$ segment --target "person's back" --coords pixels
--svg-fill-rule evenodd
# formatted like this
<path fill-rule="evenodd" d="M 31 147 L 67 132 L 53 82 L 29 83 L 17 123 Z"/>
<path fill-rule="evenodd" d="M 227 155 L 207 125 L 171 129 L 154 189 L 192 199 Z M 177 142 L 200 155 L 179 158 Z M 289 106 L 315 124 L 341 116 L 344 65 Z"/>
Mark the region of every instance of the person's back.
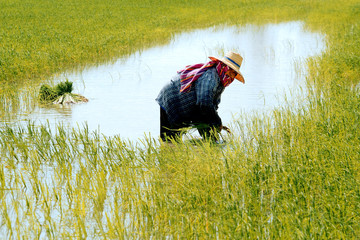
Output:
<path fill-rule="evenodd" d="M 220 80 L 215 68 L 209 68 L 193 85 L 188 92 L 180 92 L 180 78 L 179 74 L 173 77 L 170 83 L 163 88 L 156 99 L 159 104 L 165 111 L 168 116 L 169 123 L 174 126 L 186 126 L 198 123 L 217 124 L 221 124 L 221 119 L 215 114 L 220 102 L 221 94 L 225 88 L 221 84 Z"/>
<path fill-rule="evenodd" d="M 171 82 L 164 86 L 156 99 L 160 106 L 160 133 L 162 140 L 167 141 L 172 138 L 177 138 L 180 134 L 182 128 L 190 126 L 195 126 L 202 137 L 207 137 L 218 136 L 217 132 L 227 128 L 223 126 L 217 111 L 224 88 L 231 84 L 235 78 L 244 83 L 244 79 L 239 70 L 242 62 L 242 57 L 236 53 L 230 52 L 225 57 L 220 60 L 213 57 L 208 57 L 212 60 L 204 64 L 197 64 L 189 66 L 179 72 L 176 76 L 172 78 Z"/>

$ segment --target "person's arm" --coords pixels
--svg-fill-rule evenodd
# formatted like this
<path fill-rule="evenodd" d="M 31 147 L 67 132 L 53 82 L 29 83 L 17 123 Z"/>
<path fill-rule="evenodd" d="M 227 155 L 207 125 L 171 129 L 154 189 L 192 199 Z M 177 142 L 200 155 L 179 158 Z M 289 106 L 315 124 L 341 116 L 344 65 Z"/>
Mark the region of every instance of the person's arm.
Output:
<path fill-rule="evenodd" d="M 196 82 L 197 105 L 199 108 L 200 114 L 202 118 L 203 123 L 208 124 L 211 126 L 218 127 L 222 127 L 222 122 L 217 112 L 217 105 L 214 104 L 214 101 L 216 90 L 219 86 L 220 82 L 216 73 L 217 72 L 212 69 L 205 72 Z"/>

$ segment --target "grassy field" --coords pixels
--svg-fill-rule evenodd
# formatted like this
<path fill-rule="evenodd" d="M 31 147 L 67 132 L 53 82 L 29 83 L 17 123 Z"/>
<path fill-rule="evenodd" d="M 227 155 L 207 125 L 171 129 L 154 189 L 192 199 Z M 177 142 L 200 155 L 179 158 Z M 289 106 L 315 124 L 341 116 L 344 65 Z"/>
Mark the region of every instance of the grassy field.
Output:
<path fill-rule="evenodd" d="M 344 1 L 263 1 L 229 1 L 220 4 L 216 1 L 98 1 L 94 0 L 74 1 L 8 1 L 0 0 L 0 113 L 7 116 L 26 97 L 16 92 L 19 87 L 42 81 L 53 74 L 66 70 L 79 69 L 88 64 L 99 64 L 147 47 L 169 41 L 174 33 L 217 24 L 273 23 L 292 20 L 303 20 L 309 30 L 321 32 L 327 35 L 327 50 L 321 56 L 308 60 L 309 74 L 301 99 L 295 104 L 286 104 L 266 115 L 242 116 L 235 124 L 238 135 L 228 138 L 226 147 L 204 142 L 196 146 L 189 144 L 162 145 L 154 139 L 144 138 L 143 143 L 135 144 L 116 137 L 105 137 L 97 132 L 89 132 L 86 126 L 74 130 L 59 126 L 56 132 L 51 132 L 50 126 L 0 127 L 0 236 L 8 238 L 34 238 L 179 239 L 357 239 L 360 234 L 360 91 L 358 85 L 360 77 L 360 3 L 354 0 Z"/>

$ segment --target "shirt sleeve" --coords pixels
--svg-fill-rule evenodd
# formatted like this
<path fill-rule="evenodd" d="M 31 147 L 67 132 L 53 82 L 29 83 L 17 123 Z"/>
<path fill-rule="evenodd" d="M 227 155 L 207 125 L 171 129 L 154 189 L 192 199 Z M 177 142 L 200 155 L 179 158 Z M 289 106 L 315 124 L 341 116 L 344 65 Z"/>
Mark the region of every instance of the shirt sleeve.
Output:
<path fill-rule="evenodd" d="M 215 69 L 210 69 L 204 73 L 196 82 L 196 89 L 197 101 L 196 103 L 199 108 L 201 119 L 203 123 L 206 123 L 212 126 L 221 126 L 222 122 L 217 112 L 217 106 L 218 100 L 214 98 L 216 98 L 216 91 L 219 86 L 220 81 Z"/>

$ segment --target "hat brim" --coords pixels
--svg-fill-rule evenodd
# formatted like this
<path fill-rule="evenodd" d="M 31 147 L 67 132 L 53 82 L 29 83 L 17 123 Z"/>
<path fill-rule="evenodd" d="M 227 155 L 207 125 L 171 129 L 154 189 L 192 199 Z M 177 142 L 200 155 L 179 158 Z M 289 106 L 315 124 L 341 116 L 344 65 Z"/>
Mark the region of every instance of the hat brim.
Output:
<path fill-rule="evenodd" d="M 232 63 L 228 61 L 225 59 L 218 59 L 214 57 L 210 57 L 208 58 L 212 60 L 213 61 L 219 61 L 225 64 L 238 73 L 235 78 L 236 79 L 243 83 L 244 84 L 245 84 L 245 80 L 242 74 L 239 70 L 237 70 L 236 66 Z"/>

